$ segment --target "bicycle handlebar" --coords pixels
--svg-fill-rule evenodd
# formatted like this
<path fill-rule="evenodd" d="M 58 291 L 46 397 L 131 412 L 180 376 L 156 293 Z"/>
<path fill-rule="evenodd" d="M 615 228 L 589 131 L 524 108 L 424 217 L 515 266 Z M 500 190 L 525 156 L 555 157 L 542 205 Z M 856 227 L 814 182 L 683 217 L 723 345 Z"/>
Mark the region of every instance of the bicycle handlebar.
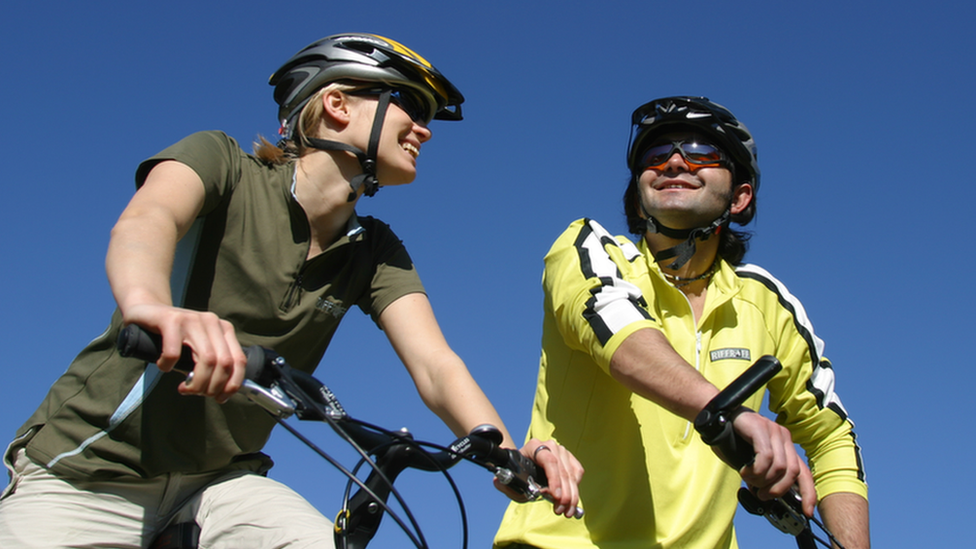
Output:
<path fill-rule="evenodd" d="M 284 364 L 283 360 L 271 350 L 257 346 L 251 346 L 243 349 L 247 359 L 245 379 L 239 392 L 243 394 L 277 418 L 286 419 L 296 412 L 294 403 L 280 390 L 272 386 L 273 382 L 274 370 L 266 366 L 276 361 Z M 117 339 L 117 349 L 122 356 L 135 358 L 149 362 L 155 362 L 161 356 L 162 340 L 159 334 L 151 333 L 136 325 L 130 323 L 121 330 Z M 184 346 L 181 355 L 173 369 L 187 376 L 188 380 L 192 378 L 194 362 L 191 348 Z"/>
<path fill-rule="evenodd" d="M 415 441 L 407 430 L 393 433 L 358 422 L 350 417 L 327 386 L 309 374 L 290 367 L 283 358 L 267 348 L 253 346 L 243 349 L 247 358 L 246 377 L 239 392 L 264 408 L 287 428 L 283 421 L 294 414 L 299 419 L 311 419 L 327 422 L 368 460 L 369 455 L 374 455 L 373 470 L 365 481 L 354 480 L 360 487 L 336 519 L 336 537 L 345 548 L 364 548 L 377 530 L 383 514 L 380 507 L 389 512 L 386 502 L 391 492 L 396 494 L 392 484 L 398 474 L 409 467 L 429 471 L 445 471 L 464 458 L 492 472 L 499 481 L 530 500 L 550 497 L 542 491 L 548 484 L 544 471 L 516 450 L 501 448 L 502 435 L 496 427 L 483 424 L 436 453 L 425 450 L 420 445 L 436 446 Z M 131 323 L 120 331 L 116 345 L 120 355 L 155 363 L 161 353 L 162 337 Z M 191 378 L 194 363 L 191 350 L 185 347 L 174 369 Z M 353 474 L 349 473 L 306 440 L 310 446 L 353 478 Z M 583 510 L 577 507 L 576 518 L 582 518 Z"/>
<path fill-rule="evenodd" d="M 775 357 L 766 355 L 762 357 L 710 401 L 695 419 L 694 425 L 705 443 L 711 446 L 718 446 L 726 460 L 733 468 L 740 469 L 752 463 L 755 456 L 752 446 L 732 428 L 732 422 L 738 414 L 744 411 L 742 403 L 774 377 L 783 367 Z"/>
<path fill-rule="evenodd" d="M 499 447 L 503 437 L 500 431 L 492 425 L 485 424 L 477 427 L 440 452 L 430 452 L 423 450 L 407 431 L 396 437 L 397 441 L 370 453 L 376 455 L 375 468 L 364 482 L 366 488 L 362 488 L 352 496 L 336 518 L 337 547 L 344 549 L 360 549 L 365 547 L 376 532 L 383 515 L 377 502 L 386 501 L 395 478 L 408 467 L 430 471 L 439 471 L 449 468 L 462 459 L 475 463 L 494 473 L 499 481 L 532 500 L 549 497 L 541 491 L 548 484 L 544 471 L 516 450 Z M 577 518 L 582 518 L 582 509 L 577 508 Z"/>
<path fill-rule="evenodd" d="M 694 424 L 704 443 L 717 448 L 724 460 L 737 470 L 752 464 L 755 458 L 754 447 L 733 429 L 733 421 L 740 413 L 751 410 L 743 406 L 744 401 L 769 382 L 783 367 L 774 356 L 767 355 L 762 357 L 711 400 L 696 417 Z M 738 495 L 739 503 L 751 514 L 765 516 L 770 523 L 782 532 L 795 536 L 800 549 L 814 548 L 817 541 L 829 547 L 831 546 L 815 536 L 810 528 L 810 521 L 803 512 L 800 496 L 793 487 L 783 496 L 770 501 L 762 501 L 748 488 L 739 488 Z M 823 525 L 814 518 L 813 520 L 839 548 L 844 549 Z"/>

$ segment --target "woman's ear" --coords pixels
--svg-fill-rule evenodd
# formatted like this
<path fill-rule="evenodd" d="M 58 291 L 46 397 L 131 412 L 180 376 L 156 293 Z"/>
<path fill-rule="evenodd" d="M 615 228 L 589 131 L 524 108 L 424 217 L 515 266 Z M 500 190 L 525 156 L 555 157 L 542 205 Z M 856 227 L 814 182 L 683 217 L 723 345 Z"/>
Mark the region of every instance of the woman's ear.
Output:
<path fill-rule="evenodd" d="M 327 117 L 327 121 L 336 123 L 340 126 L 345 126 L 351 121 L 349 96 L 338 90 L 332 90 L 322 95 L 321 100 L 323 103 L 323 114 Z"/>

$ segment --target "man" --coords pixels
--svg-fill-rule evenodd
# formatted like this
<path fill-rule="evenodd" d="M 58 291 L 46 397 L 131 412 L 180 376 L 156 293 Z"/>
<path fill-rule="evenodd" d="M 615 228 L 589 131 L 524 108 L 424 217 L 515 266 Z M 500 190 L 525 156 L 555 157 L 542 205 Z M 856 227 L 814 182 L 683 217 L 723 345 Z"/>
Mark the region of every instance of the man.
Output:
<path fill-rule="evenodd" d="M 623 200 L 630 230 L 641 237 L 636 245 L 622 235 L 615 238 L 594 220 L 584 219 L 572 223 L 545 257 L 545 311 L 540 372 L 529 437 L 556 440 L 576 455 L 588 473 L 579 494 L 587 515 L 583 521 L 561 521 L 539 506 L 510 506 L 497 533 L 496 547 L 581 548 L 737 548 L 732 522 L 736 507 L 736 491 L 743 479 L 762 500 L 780 496 L 796 483 L 809 516 L 819 495 L 821 515 L 846 549 L 869 547 L 867 489 L 851 423 L 835 392 L 833 371 L 800 303 L 767 271 L 742 263 L 748 235 L 730 228 L 731 221 L 745 226 L 755 214 L 759 175 L 753 136 L 728 110 L 702 97 L 671 97 L 649 102 L 635 111 L 627 161 L 632 175 Z M 736 473 L 702 442 L 691 423 L 705 405 L 758 358 L 768 354 L 778 357 L 784 368 L 768 385 L 770 409 L 778 415 L 778 424 L 753 412 L 736 416 L 733 428 L 756 447 L 756 462 Z M 794 441 L 803 446 L 811 464 L 809 470 L 794 448 Z M 761 390 L 744 404 L 756 411 L 763 398 Z"/>

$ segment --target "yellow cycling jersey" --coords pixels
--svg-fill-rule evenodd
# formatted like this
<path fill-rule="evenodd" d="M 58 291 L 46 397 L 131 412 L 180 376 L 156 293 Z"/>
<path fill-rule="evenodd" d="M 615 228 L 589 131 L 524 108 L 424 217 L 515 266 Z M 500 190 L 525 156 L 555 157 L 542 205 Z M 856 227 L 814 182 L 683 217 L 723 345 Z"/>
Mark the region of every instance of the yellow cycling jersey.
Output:
<path fill-rule="evenodd" d="M 852 492 L 867 497 L 867 488 L 851 421 L 834 390 L 834 372 L 801 304 L 770 273 L 749 264 L 735 268 L 721 260 L 709 284 L 702 318 L 695 320 L 686 296 L 665 280 L 643 240 L 637 245 L 622 236 L 614 237 L 593 220 L 576 220 L 557 240 L 545 258 L 543 343 L 536 397 L 527 438 L 554 439 L 574 453 L 586 470 L 580 489 L 585 518 L 577 521 L 554 515 L 547 503 L 510 504 L 495 539 L 496 548 L 515 543 L 551 549 L 736 548 L 733 524 L 739 475 L 715 456 L 688 421 L 627 390 L 609 375 L 610 360 L 622 341 L 639 329 L 662 330 L 678 353 L 716 387 L 725 387 L 762 355 L 774 355 L 784 368 L 767 386 L 770 409 L 806 452 L 820 498 L 834 492 Z M 758 411 L 764 397 L 761 390 L 744 404 Z"/>

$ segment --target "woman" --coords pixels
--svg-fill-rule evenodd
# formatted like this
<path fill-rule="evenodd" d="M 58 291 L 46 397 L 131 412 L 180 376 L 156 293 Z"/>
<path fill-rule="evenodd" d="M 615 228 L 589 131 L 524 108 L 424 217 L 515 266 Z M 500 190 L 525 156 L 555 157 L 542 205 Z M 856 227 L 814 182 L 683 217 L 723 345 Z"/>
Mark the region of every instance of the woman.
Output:
<path fill-rule="evenodd" d="M 140 164 L 136 176 L 138 190 L 113 229 L 105 266 L 118 307 L 107 331 L 83 351 L 20 430 L 5 456 L 12 479 L 0 503 L 0 546 L 35 547 L 85 546 L 144 547 L 171 519 L 194 520 L 201 526 L 200 547 L 320 547 L 332 544 L 331 524 L 293 491 L 263 476 L 272 463 L 261 451 L 275 422 L 239 394 L 246 362 L 240 344 L 271 347 L 301 371 L 314 371 L 347 308 L 356 304 L 381 327 L 411 375 L 424 402 L 458 435 L 486 422 L 501 427 L 508 447 L 515 447 L 496 412 L 443 337 L 407 251 L 385 223 L 355 214 L 358 199 L 384 186 L 410 183 L 416 175 L 416 157 L 431 134 L 426 125 L 433 119 L 461 120 L 462 94 L 424 59 L 395 41 L 372 35 L 344 34 L 321 39 L 299 52 L 271 77 L 284 139 L 278 148 L 262 140 L 255 156 L 245 154 L 233 139 L 217 131 L 194 134 Z M 521 451 L 546 469 L 558 514 L 572 515 L 582 470 L 578 462 L 559 445 L 531 440 Z M 122 327 L 133 322 L 163 335 L 163 354 L 155 366 L 118 356 L 112 345 Z M 195 362 L 192 381 L 170 373 L 183 345 L 191 347 Z"/>

